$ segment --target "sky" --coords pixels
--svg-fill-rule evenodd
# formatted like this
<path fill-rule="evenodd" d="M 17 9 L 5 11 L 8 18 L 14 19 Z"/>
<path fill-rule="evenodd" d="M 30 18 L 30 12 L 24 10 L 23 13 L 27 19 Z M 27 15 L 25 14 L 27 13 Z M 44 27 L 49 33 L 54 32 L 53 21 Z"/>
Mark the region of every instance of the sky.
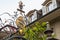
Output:
<path fill-rule="evenodd" d="M 7 12 L 11 14 L 15 12 L 13 11 L 17 11 L 16 10 L 19 6 L 18 7 L 19 3 L 18 5 L 19 1 L 22 1 L 24 5 L 25 5 L 23 11 L 24 9 L 25 13 L 29 13 L 27 12 L 34 9 L 38 9 L 38 10 L 43 6 L 41 4 L 45 1 L 43 0 L 0 0 L 0 14 L 5 13 L 3 12 Z"/>
<path fill-rule="evenodd" d="M 25 5 L 23 9 L 25 12 L 26 15 L 30 10 L 36 9 L 38 10 L 42 8 L 42 5 L 41 5 L 45 0 L 0 0 L 0 14 L 3 14 L 4 12 L 8 12 L 9 14 L 14 15 L 14 11 L 17 11 L 17 8 L 19 8 L 18 4 L 19 5 L 19 1 L 22 1 L 24 5 Z M 3 16 L 3 19 L 5 17 L 6 18 L 7 16 L 6 15 Z M 9 17 L 8 18 L 9 18 Z"/>

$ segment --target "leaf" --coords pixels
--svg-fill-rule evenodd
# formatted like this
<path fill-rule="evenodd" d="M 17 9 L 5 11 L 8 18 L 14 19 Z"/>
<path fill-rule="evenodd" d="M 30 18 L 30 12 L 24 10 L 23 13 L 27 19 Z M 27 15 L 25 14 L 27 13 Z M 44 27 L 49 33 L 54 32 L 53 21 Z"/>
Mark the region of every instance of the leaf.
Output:
<path fill-rule="evenodd" d="M 31 27 L 33 28 L 28 28 L 26 27 L 25 31 L 26 29 L 25 34 L 25 36 L 24 37 L 28 40 L 45 40 L 46 37 L 43 35 L 43 37 L 41 37 L 41 33 L 42 35 L 43 33 L 46 28 L 45 29 L 46 23 L 45 22 L 41 24 L 38 22 L 37 22 Z"/>

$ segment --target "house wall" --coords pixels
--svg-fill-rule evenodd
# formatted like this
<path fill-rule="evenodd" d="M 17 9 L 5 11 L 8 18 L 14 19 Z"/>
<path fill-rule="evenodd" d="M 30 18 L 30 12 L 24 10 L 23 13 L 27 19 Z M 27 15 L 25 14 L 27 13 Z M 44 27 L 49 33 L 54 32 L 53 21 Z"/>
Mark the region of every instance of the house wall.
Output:
<path fill-rule="evenodd" d="M 59 17 L 51 21 L 51 28 L 53 28 L 54 34 L 55 34 L 57 39 L 60 39 L 60 18 Z"/>
<path fill-rule="evenodd" d="M 60 7 L 60 1 L 59 0 L 55 0 L 57 1 L 57 6 Z"/>
<path fill-rule="evenodd" d="M 59 39 L 60 39 L 60 21 L 58 22 L 56 22 L 55 25 L 54 31 L 56 34 L 56 38 Z"/>

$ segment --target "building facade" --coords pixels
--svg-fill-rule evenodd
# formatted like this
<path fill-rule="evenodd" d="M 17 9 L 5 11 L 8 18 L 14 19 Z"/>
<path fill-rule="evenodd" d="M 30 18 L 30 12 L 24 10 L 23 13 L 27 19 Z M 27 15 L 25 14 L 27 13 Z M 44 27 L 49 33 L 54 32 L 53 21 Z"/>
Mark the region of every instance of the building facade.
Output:
<path fill-rule="evenodd" d="M 40 18 L 34 20 L 34 15 L 32 14 L 32 17 L 30 15 L 31 15 L 31 13 L 29 13 L 28 18 L 30 16 L 30 19 L 29 20 L 31 21 L 31 17 L 33 22 L 32 22 L 26 26 L 30 26 L 31 25 L 32 26 L 32 24 L 34 24 L 35 22 L 37 22 L 37 21 L 40 23 L 42 22 L 49 22 L 50 23 L 50 26 L 53 30 L 55 35 L 55 34 L 57 39 L 60 39 L 60 31 L 59 30 L 60 30 L 60 0 L 45 0 L 45 2 L 42 5 L 43 5 L 41 14 L 42 13 L 42 16 L 39 16 Z M 36 18 L 36 14 L 33 12 L 35 14 L 35 18 Z M 34 21 L 33 20 L 34 20 Z"/>
<path fill-rule="evenodd" d="M 29 11 L 27 15 L 26 15 L 28 20 L 27 24 L 31 23 L 36 20 L 40 18 L 42 15 L 42 10 L 34 10 L 36 9 Z"/>
<path fill-rule="evenodd" d="M 45 15 L 49 13 L 53 14 L 51 16 L 51 20 L 50 18 L 50 15 L 47 19 L 50 19 L 50 20 L 49 23 L 50 21 L 51 26 L 53 29 L 56 35 L 56 38 L 60 39 L 60 30 L 59 32 L 60 28 L 60 17 L 59 19 L 60 15 L 60 11 L 59 13 L 60 9 L 59 6 L 60 8 L 60 0 L 47 0 L 41 5 L 43 5 L 42 9 L 43 15 Z M 51 13 L 52 11 L 55 13 Z M 56 10 L 54 11 L 52 10 Z M 54 17 L 54 18 L 53 19 L 53 17 Z"/>
<path fill-rule="evenodd" d="M 59 4 L 60 4 L 59 0 L 47 0 L 41 5 L 43 5 L 42 10 L 44 16 L 45 14 L 50 12 L 60 6 Z"/>

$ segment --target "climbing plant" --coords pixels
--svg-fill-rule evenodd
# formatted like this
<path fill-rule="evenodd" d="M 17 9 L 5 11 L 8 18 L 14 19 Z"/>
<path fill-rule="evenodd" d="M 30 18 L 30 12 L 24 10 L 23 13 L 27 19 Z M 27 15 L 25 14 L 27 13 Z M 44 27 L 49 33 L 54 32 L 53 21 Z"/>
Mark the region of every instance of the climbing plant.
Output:
<path fill-rule="evenodd" d="M 45 40 L 46 36 L 45 34 L 44 36 L 44 32 L 46 29 L 46 22 L 44 22 L 40 24 L 39 22 L 35 22 L 32 26 L 26 27 L 24 33 L 25 31 L 25 36 L 24 37 L 28 40 Z"/>

